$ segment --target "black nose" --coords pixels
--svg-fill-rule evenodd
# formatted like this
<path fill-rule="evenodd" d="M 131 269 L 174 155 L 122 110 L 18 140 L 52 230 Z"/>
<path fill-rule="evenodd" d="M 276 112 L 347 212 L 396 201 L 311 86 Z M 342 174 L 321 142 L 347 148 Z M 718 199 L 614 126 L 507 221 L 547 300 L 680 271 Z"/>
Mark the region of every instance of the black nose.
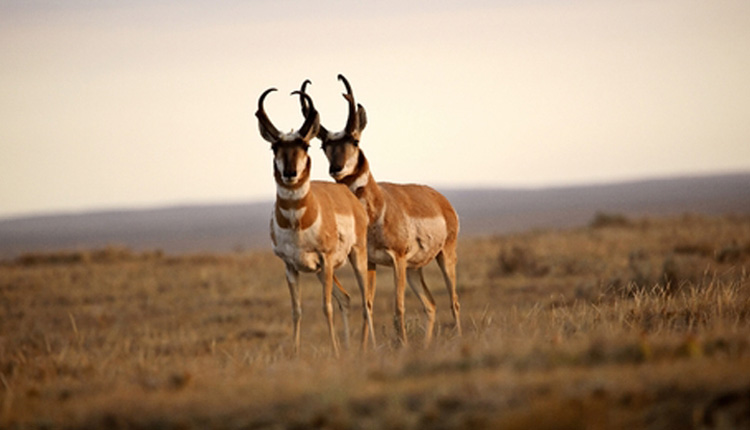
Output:
<path fill-rule="evenodd" d="M 287 170 L 289 171 L 284 171 L 283 176 L 286 178 L 292 178 L 297 176 L 297 171 L 295 170 Z"/>
<path fill-rule="evenodd" d="M 331 175 L 335 175 L 341 172 L 342 168 L 341 166 L 337 166 L 331 165 L 329 169 L 329 174 Z"/>

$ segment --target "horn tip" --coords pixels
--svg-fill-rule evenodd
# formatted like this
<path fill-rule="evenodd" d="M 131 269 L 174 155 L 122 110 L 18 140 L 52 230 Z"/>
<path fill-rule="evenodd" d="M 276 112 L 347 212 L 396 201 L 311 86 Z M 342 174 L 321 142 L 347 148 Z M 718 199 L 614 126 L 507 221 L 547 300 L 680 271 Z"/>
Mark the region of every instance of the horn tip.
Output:
<path fill-rule="evenodd" d="M 258 101 L 258 106 L 259 110 L 263 110 L 263 104 L 266 96 L 270 93 L 278 90 L 274 87 L 273 87 L 264 91 L 261 95 Z"/>
<path fill-rule="evenodd" d="M 313 104 L 312 99 L 308 94 L 299 90 L 295 90 L 290 93 L 290 95 L 298 95 L 309 103 L 313 110 L 315 109 Z"/>
<path fill-rule="evenodd" d="M 268 94 L 274 91 L 277 91 L 277 88 L 273 87 L 270 88 L 266 90 L 262 93 L 261 98 L 265 97 Z"/>

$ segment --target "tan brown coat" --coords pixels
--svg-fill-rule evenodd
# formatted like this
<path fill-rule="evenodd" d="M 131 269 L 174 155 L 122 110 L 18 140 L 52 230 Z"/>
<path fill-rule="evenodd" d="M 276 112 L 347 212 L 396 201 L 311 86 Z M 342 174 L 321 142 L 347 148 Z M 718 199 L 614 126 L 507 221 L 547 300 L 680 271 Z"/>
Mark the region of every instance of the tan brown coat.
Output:
<path fill-rule="evenodd" d="M 301 308 L 299 285 L 299 272 L 316 272 L 323 287 L 323 310 L 327 320 L 332 345 L 335 355 L 339 354 L 338 340 L 333 321 L 332 296 L 338 301 L 343 314 L 345 338 L 348 342 L 348 327 L 347 318 L 349 298 L 334 276 L 334 271 L 348 260 L 354 269 L 362 298 L 364 321 L 362 333 L 362 347 L 367 347 L 368 334 L 374 339 L 374 330 L 371 316 L 372 304 L 367 298 L 372 296 L 366 283 L 365 274 L 367 266 L 367 213 L 354 196 L 343 185 L 310 180 L 311 161 L 308 155 L 309 141 L 318 132 L 319 116 L 312 105 L 300 130 L 285 134 L 278 132 L 268 118 L 263 108 L 263 99 L 274 89 L 269 89 L 260 96 L 257 114 L 261 135 L 272 144 L 274 155 L 274 174 L 277 198 L 271 218 L 270 231 L 274 252 L 285 262 L 287 281 L 292 301 L 292 308 L 295 351 L 299 351 Z M 338 289 L 333 288 L 334 282 L 338 285 Z"/>
<path fill-rule="evenodd" d="M 367 120 L 363 106 L 355 104 L 350 85 L 343 76 L 339 75 L 348 90 L 344 95 L 349 105 L 349 115 L 345 129 L 341 132 L 331 133 L 321 126 L 318 136 L 323 141 L 323 148 L 329 161 L 329 172 L 336 181 L 346 185 L 367 211 L 369 221 L 368 232 L 368 283 L 373 294 L 375 290 L 375 265 L 393 266 L 396 289 L 396 327 L 402 343 L 407 344 L 404 300 L 405 286 L 407 282 L 420 299 L 427 317 L 425 332 L 425 345 L 429 344 L 432 338 L 436 311 L 436 304 L 424 280 L 421 268 L 435 259 L 443 274 L 450 299 L 452 312 L 458 333 L 461 334 L 460 307 L 456 290 L 456 249 L 459 226 L 458 216 L 449 201 L 441 194 L 426 185 L 382 183 L 376 182 L 370 170 L 368 161 L 358 144 Z M 303 113 L 306 103 L 302 99 Z M 305 90 L 304 83 L 301 92 Z"/>

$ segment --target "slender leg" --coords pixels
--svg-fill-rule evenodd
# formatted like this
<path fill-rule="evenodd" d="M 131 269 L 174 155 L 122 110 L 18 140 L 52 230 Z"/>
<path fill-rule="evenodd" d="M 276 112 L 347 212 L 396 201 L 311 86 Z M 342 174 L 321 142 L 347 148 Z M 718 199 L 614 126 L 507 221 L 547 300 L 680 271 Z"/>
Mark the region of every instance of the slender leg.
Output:
<path fill-rule="evenodd" d="M 372 310 L 374 306 L 374 302 L 376 293 L 376 265 L 368 262 L 367 267 L 367 285 L 369 286 L 368 301 Z M 371 328 L 371 334 L 373 338 L 373 343 L 375 339 L 374 334 L 374 328 Z"/>
<path fill-rule="evenodd" d="M 462 335 L 460 316 L 460 306 L 458 296 L 456 289 L 456 267 L 457 257 L 454 243 L 452 246 L 447 246 L 438 254 L 436 259 L 441 270 L 444 278 L 451 302 L 451 310 L 455 322 L 458 335 Z"/>
<path fill-rule="evenodd" d="M 372 318 L 373 296 L 370 291 L 367 281 L 369 278 L 369 273 L 365 274 L 368 266 L 367 260 L 366 247 L 359 249 L 353 249 L 349 256 L 349 261 L 353 268 L 354 274 L 359 286 L 362 299 L 363 313 L 363 323 L 361 343 L 361 347 L 363 351 L 367 351 L 368 335 L 372 338 L 374 348 L 376 347 L 376 343 Z"/>
<path fill-rule="evenodd" d="M 369 298 L 374 304 L 374 300 L 376 289 L 376 265 L 368 262 L 367 267 L 367 280 L 369 287 L 369 294 L 370 294 Z"/>
<path fill-rule="evenodd" d="M 405 323 L 405 298 L 406 276 L 406 261 L 404 257 L 400 256 L 393 256 L 394 280 L 396 289 L 395 302 L 395 324 L 397 332 L 403 346 L 407 346 L 408 344 Z"/>
<path fill-rule="evenodd" d="M 295 355 L 299 354 L 300 342 L 300 329 L 301 311 L 302 313 L 301 304 L 299 282 L 299 275 L 298 271 L 288 264 L 286 267 L 286 276 L 291 298 L 293 325 L 293 335 Z"/>
<path fill-rule="evenodd" d="M 323 269 L 318 273 L 318 277 L 323 286 L 323 311 L 328 323 L 329 333 L 334 353 L 337 358 L 340 356 L 340 350 L 334 324 L 332 299 L 333 281 L 333 269 L 327 262 L 323 262 Z"/>
<path fill-rule="evenodd" d="M 435 301 L 428 288 L 424 280 L 421 267 L 417 269 L 407 269 L 407 279 L 410 286 L 421 302 L 427 318 L 427 323 L 425 330 L 424 346 L 428 347 L 432 340 L 436 311 L 436 306 Z"/>
<path fill-rule="evenodd" d="M 374 323 L 372 317 L 373 310 L 376 291 L 376 265 L 368 262 L 367 267 L 367 284 L 369 289 L 367 297 L 368 308 L 370 309 L 371 318 L 370 322 L 371 324 L 369 328 L 370 332 L 373 342 L 373 348 L 377 347 L 376 346 L 375 341 L 375 336 Z"/>
<path fill-rule="evenodd" d="M 342 321 L 344 336 L 344 348 L 348 350 L 350 345 L 349 338 L 349 324 L 348 319 L 350 307 L 350 297 L 337 278 L 334 273 L 333 277 L 333 281 L 336 287 L 333 290 L 333 295 L 337 302 L 342 316 Z"/>

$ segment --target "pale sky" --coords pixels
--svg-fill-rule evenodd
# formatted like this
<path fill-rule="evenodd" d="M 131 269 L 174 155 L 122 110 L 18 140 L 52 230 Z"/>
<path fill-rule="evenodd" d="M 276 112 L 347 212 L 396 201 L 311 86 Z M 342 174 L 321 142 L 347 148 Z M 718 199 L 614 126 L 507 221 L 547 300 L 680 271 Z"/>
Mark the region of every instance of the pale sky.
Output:
<path fill-rule="evenodd" d="M 377 180 L 426 183 L 439 187 L 541 187 L 683 175 L 750 171 L 750 4 L 747 0 L 523 1 L 384 1 L 361 3 L 342 1 L 306 2 L 270 0 L 240 1 L 51 1 L 3 0 L 0 11 L 0 217 L 44 213 L 202 203 L 241 202 L 272 199 L 275 191 L 270 146 L 259 136 L 254 112 L 259 94 L 272 85 L 281 91 L 268 96 L 266 107 L 271 119 L 281 129 L 297 128 L 303 123 L 296 99 L 287 95 L 307 78 L 323 124 L 332 131 L 343 128 L 347 111 L 337 73 L 348 76 L 357 99 L 367 110 L 369 123 L 360 141 Z M 311 149 L 314 179 L 329 180 L 324 156 L 316 140 Z"/>

